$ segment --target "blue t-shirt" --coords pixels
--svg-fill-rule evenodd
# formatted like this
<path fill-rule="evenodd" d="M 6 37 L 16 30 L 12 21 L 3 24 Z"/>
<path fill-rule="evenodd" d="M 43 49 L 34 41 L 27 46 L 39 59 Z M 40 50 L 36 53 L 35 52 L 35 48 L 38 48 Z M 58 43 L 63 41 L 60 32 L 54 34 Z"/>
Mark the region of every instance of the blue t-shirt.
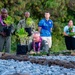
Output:
<path fill-rule="evenodd" d="M 47 36 L 45 37 L 51 36 L 51 33 L 50 29 L 53 28 L 53 21 L 52 20 L 48 20 L 48 22 L 46 19 L 42 19 L 39 23 L 38 26 L 41 27 L 40 35 L 43 36 Z"/>

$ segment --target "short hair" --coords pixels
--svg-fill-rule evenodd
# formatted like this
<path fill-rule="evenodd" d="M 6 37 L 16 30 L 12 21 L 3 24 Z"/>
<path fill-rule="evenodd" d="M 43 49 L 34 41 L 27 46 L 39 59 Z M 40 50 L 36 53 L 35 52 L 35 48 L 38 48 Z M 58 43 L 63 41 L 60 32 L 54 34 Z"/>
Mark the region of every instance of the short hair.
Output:
<path fill-rule="evenodd" d="M 25 14 L 29 14 L 30 16 L 30 12 L 26 11 Z"/>
<path fill-rule="evenodd" d="M 73 21 L 71 18 L 69 21 Z"/>
<path fill-rule="evenodd" d="M 44 13 L 49 13 L 50 15 L 50 12 L 46 12 Z"/>
<path fill-rule="evenodd" d="M 40 36 L 40 32 L 38 31 L 34 31 L 32 35 L 32 36 L 36 34 L 39 36 Z"/>
<path fill-rule="evenodd" d="M 8 12 L 6 8 L 3 8 L 2 7 L 1 12 L 4 12 L 8 13 Z"/>

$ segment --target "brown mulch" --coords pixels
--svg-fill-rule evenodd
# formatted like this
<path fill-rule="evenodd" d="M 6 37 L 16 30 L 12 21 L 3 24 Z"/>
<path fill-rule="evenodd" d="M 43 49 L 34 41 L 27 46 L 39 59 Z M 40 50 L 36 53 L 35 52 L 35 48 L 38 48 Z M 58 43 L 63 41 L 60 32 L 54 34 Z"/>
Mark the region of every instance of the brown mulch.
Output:
<path fill-rule="evenodd" d="M 55 59 L 57 60 L 43 58 L 39 58 L 37 59 L 33 57 L 30 57 L 30 58 L 26 55 L 20 55 L 16 56 L 18 55 L 13 55 L 6 53 L 5 54 L 1 53 L 0 54 L 0 59 L 6 59 L 4 60 L 12 59 L 22 61 L 31 61 L 29 62 L 34 63 L 44 65 L 49 65 L 49 66 L 53 65 L 57 65 L 67 68 L 75 68 L 75 61 L 71 61 L 61 60 Z"/>

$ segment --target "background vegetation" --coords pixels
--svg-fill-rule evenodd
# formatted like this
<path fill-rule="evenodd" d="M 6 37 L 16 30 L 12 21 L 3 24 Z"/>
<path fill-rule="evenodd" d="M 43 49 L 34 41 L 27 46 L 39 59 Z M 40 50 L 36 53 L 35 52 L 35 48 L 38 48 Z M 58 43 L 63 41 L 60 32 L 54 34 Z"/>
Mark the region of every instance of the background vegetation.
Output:
<path fill-rule="evenodd" d="M 34 20 L 36 24 L 36 28 L 38 25 L 38 23 L 40 19 L 44 17 L 44 13 L 45 11 L 49 11 L 51 14 L 51 19 L 52 19 L 54 23 L 53 34 L 52 32 L 53 38 L 53 44 L 51 50 L 56 52 L 57 51 L 65 50 L 66 49 L 64 41 L 64 38 L 62 32 L 63 34 L 63 28 L 66 24 L 67 25 L 68 22 L 71 18 L 75 23 L 75 0 L 0 0 L 0 9 L 3 8 L 7 8 L 8 12 L 9 10 L 9 15 L 11 15 L 13 17 L 15 25 L 14 25 L 16 29 L 17 24 L 19 21 L 21 19 L 25 16 L 23 15 L 25 11 L 29 11 L 31 14 L 31 16 Z M 12 39 L 12 51 L 16 50 L 16 46 L 15 39 L 16 38 L 13 34 Z"/>

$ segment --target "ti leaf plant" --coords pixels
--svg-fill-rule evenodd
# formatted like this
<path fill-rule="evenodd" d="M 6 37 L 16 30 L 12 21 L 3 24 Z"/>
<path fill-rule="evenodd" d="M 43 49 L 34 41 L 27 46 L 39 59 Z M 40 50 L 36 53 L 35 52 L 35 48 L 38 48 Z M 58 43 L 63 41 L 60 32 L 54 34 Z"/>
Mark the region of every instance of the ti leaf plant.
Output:
<path fill-rule="evenodd" d="M 26 21 L 27 28 L 28 27 L 32 27 L 33 22 L 34 23 L 32 19 L 31 18 L 27 18 Z"/>
<path fill-rule="evenodd" d="M 75 32 L 73 32 L 73 26 L 70 26 L 69 29 L 69 36 L 75 36 Z"/>
<path fill-rule="evenodd" d="M 28 37 L 28 33 L 26 32 L 24 28 L 20 28 L 16 33 L 17 37 L 18 36 L 17 40 L 18 38 L 21 45 L 25 45 L 26 41 Z"/>
<path fill-rule="evenodd" d="M 13 24 L 13 18 L 12 20 L 11 16 L 7 16 L 7 18 L 3 21 L 8 25 L 6 26 L 11 26 L 9 25 Z"/>

